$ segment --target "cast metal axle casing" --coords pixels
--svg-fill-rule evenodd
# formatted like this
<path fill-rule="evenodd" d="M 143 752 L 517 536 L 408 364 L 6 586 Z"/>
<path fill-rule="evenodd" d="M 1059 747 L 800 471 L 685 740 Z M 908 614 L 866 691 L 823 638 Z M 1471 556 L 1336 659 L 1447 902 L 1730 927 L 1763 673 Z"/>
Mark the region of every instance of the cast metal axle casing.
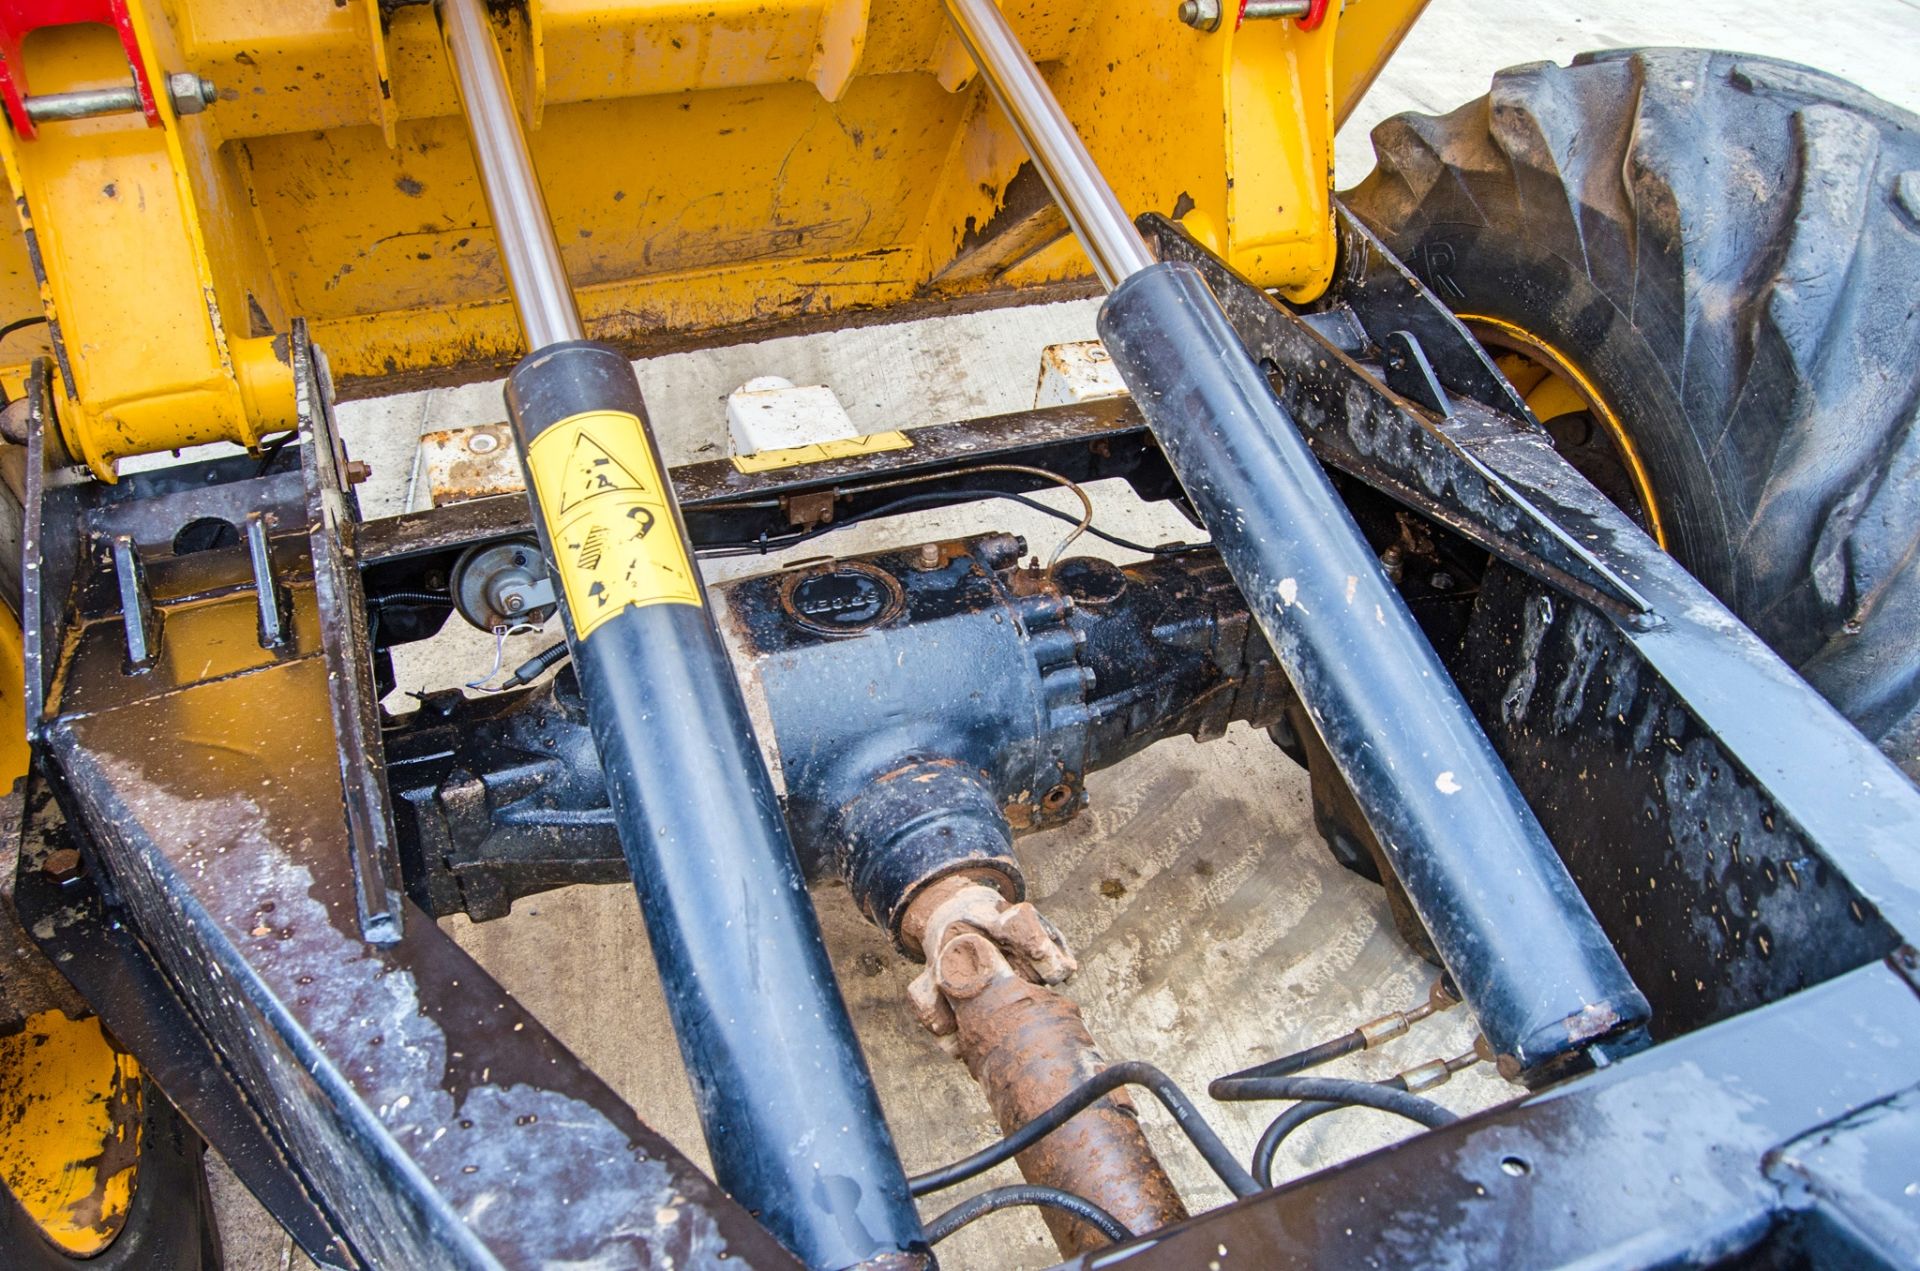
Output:
<path fill-rule="evenodd" d="M 1067 559 L 1049 572 L 1021 568 L 1018 539 L 993 535 L 828 562 L 715 587 L 712 598 L 809 879 L 840 872 L 848 806 L 886 775 L 917 764 L 960 797 L 918 813 L 999 822 L 1013 834 L 1061 824 L 1081 807 L 1085 775 L 1171 735 L 1219 736 L 1236 719 L 1264 727 L 1279 719 L 1291 697 L 1267 647 L 1216 556 L 1204 549 L 1124 567 L 1089 558 Z M 414 898 L 433 912 L 502 917 L 514 898 L 574 882 L 614 882 L 625 875 L 584 717 L 568 672 L 526 693 L 470 700 L 456 692 L 432 696 L 387 735 L 388 764 Z M 913 888 L 933 877 L 903 859 L 869 890 L 896 896 L 875 918 L 888 924 Z M 1018 884 L 1009 870 L 1005 890 L 1017 897 Z"/>

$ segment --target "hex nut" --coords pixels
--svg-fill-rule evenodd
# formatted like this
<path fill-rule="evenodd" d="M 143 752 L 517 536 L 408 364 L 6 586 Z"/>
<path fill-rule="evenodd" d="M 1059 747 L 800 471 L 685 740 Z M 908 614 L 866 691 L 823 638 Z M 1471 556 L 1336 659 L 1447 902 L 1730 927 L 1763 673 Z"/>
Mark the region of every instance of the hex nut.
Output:
<path fill-rule="evenodd" d="M 200 113 L 218 100 L 218 90 L 211 81 L 190 72 L 171 73 L 167 78 L 167 88 L 170 101 L 177 115 L 188 115 Z"/>
<path fill-rule="evenodd" d="M 1180 22 L 1198 30 L 1212 32 L 1219 28 L 1222 13 L 1220 0 L 1182 0 L 1178 10 Z"/>

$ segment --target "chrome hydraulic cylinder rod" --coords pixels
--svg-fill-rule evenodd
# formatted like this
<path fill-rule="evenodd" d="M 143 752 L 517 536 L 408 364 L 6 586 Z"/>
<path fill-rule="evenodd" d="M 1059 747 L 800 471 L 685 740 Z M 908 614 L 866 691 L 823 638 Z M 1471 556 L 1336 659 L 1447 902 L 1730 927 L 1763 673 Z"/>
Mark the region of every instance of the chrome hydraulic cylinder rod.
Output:
<path fill-rule="evenodd" d="M 530 353 L 560 342 L 584 340 L 584 328 L 559 249 L 557 237 L 507 83 L 504 65 L 481 0 L 442 0 L 438 7 L 441 28 L 468 124 L 469 136 L 509 287 Z"/>
<path fill-rule="evenodd" d="M 925 1236 L 822 941 L 818 920 L 727 655 L 715 628 L 629 361 L 613 349 L 587 342 L 482 0 L 439 0 L 438 13 L 513 297 L 531 352 L 508 377 L 507 403 L 548 568 L 562 598 L 562 614 L 621 845 L 637 886 L 653 952 L 718 1180 L 812 1269 L 880 1266 L 896 1271 L 932 1265 Z"/>
<path fill-rule="evenodd" d="M 1155 263 L 1154 257 L 993 0 L 947 0 L 947 9 L 956 32 L 982 72 L 989 89 L 1024 142 L 1052 196 L 1065 215 L 1103 284 L 1110 290 L 1127 277 Z"/>
<path fill-rule="evenodd" d="M 1507 1074 L 1538 1084 L 1605 1047 L 1641 1045 L 1649 1008 L 1480 726 L 1301 435 L 1196 268 L 1156 262 L 993 0 L 945 0 L 952 21 L 1111 293 L 1098 322 L 1106 347 L 1391 861 L 1414 906 Z"/>

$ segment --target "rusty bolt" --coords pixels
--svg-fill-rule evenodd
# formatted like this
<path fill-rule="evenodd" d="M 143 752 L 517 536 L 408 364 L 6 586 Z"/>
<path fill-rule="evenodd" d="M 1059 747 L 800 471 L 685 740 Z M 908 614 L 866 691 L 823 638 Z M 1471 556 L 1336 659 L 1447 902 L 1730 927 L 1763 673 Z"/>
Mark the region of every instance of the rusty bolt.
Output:
<path fill-rule="evenodd" d="M 346 463 L 344 475 L 346 482 L 350 485 L 362 484 L 372 476 L 372 469 L 367 463 L 361 460 L 350 460 Z"/>
<path fill-rule="evenodd" d="M 80 853 L 74 848 L 61 848 L 49 853 L 43 862 L 42 869 L 46 875 L 58 882 L 64 882 L 78 876 L 81 872 L 82 864 Z"/>
<path fill-rule="evenodd" d="M 943 562 L 943 555 L 940 545 L 936 543 L 926 543 L 919 548 L 918 567 L 922 570 L 932 570 L 940 568 Z"/>
<path fill-rule="evenodd" d="M 949 999 L 963 1001 L 977 996 L 996 980 L 1011 973 L 1006 961 L 988 938 L 968 931 L 950 940 L 941 951 L 936 971 L 936 981 L 940 989 Z"/>

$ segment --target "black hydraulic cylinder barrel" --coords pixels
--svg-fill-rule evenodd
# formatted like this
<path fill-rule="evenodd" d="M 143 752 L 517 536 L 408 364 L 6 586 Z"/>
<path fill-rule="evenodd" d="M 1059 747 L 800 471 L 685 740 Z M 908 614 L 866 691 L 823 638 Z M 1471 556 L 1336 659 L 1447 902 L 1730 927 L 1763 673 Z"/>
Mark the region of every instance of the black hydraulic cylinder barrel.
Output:
<path fill-rule="evenodd" d="M 637 887 L 653 951 L 718 1181 L 812 1268 L 931 1265 L 931 1256 L 871 1080 L 832 972 L 795 853 L 729 661 L 713 622 L 630 364 L 616 351 L 581 341 L 581 321 L 482 0 L 438 0 L 437 12 L 517 314 L 532 353 L 509 375 L 507 398 L 536 528 L 561 597 L 567 636 L 622 848 Z"/>
<path fill-rule="evenodd" d="M 1241 343 L 1199 272 L 1185 263 L 1159 263 L 1133 274 L 1110 294 L 1098 321 L 1104 343 L 1374 829 L 1448 969 L 1509 1074 L 1544 1079 L 1599 1041 L 1638 1037 L 1650 1010 L 1467 705 L 1263 374 Z"/>
<path fill-rule="evenodd" d="M 741 695 L 684 545 L 685 534 L 653 442 L 632 368 L 622 355 L 601 345 L 571 341 L 536 351 L 511 371 L 507 400 L 528 472 L 535 524 L 562 586 L 569 641 L 621 842 L 638 889 L 655 959 L 718 1180 L 812 1268 L 841 1268 L 927 1248 L 874 1087 L 833 975 L 812 904 Z"/>

